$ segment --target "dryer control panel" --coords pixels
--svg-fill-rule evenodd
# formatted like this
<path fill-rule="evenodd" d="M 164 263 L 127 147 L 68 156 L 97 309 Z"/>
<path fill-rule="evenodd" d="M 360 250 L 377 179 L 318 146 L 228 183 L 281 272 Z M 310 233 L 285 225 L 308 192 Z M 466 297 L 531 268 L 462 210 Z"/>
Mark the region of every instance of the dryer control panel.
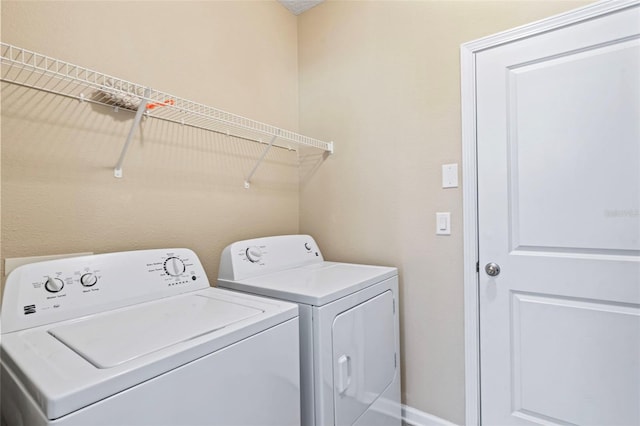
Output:
<path fill-rule="evenodd" d="M 101 312 L 209 287 L 209 283 L 203 268 L 196 254 L 187 248 L 145 250 L 94 255 L 40 262 L 22 266 L 14 270 L 8 277 L 5 285 L 1 311 L 2 333 L 10 332 Z"/>
<path fill-rule="evenodd" d="M 279 236 L 259 238 L 235 242 L 225 248 L 221 256 L 219 272 L 219 279 L 232 280 L 238 280 L 313 263 L 318 263 L 324 260 L 315 240 L 310 235 L 286 235 Z"/>

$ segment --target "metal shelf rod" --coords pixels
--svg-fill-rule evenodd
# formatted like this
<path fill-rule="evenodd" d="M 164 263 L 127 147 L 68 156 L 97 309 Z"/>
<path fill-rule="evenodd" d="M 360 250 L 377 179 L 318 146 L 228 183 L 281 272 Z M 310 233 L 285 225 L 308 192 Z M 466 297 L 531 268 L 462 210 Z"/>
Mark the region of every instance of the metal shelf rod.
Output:
<path fill-rule="evenodd" d="M 249 189 L 251 180 L 257 169 L 262 162 L 273 145 L 278 136 L 274 135 L 271 139 L 268 145 L 265 149 L 255 165 L 245 180 L 244 185 L 244 189 Z"/>
<path fill-rule="evenodd" d="M 146 110 L 147 100 L 150 94 L 150 90 L 148 87 L 145 91 L 144 96 L 137 109 L 133 124 L 130 129 L 126 140 L 117 163 L 114 169 L 114 177 L 119 178 L 123 177 L 122 170 L 122 166 L 127 152 L 131 143 L 134 134 L 139 125 L 144 112 Z"/>

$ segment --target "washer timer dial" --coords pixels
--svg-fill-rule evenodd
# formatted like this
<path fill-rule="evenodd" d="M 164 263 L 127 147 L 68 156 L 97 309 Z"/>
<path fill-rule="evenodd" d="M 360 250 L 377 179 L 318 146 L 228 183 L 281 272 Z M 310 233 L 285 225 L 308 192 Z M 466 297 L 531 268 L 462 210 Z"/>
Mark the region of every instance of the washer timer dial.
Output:
<path fill-rule="evenodd" d="M 255 246 L 252 246 L 246 249 L 246 256 L 249 261 L 253 263 L 258 263 L 261 259 L 263 254 L 260 248 Z"/>
<path fill-rule="evenodd" d="M 177 277 L 181 275 L 186 271 L 186 267 L 183 261 L 177 257 L 170 257 L 165 260 L 164 265 L 164 269 L 167 274 L 174 277 Z"/>

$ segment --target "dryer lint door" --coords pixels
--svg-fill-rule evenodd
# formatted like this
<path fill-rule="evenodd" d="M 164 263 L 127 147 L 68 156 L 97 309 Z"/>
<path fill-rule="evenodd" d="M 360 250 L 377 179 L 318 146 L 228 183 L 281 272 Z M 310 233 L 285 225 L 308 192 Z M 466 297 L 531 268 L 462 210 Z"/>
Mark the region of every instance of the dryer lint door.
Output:
<path fill-rule="evenodd" d="M 388 290 L 338 315 L 333 322 L 333 362 L 335 425 L 352 425 L 383 392 L 391 383 L 396 373 L 394 318 L 394 300 L 392 292 Z"/>

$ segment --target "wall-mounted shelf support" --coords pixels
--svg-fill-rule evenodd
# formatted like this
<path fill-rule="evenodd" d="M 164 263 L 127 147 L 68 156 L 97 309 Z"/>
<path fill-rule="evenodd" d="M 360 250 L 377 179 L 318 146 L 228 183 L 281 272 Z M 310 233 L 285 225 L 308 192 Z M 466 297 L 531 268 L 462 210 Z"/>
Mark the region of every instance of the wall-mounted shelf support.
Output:
<path fill-rule="evenodd" d="M 1 81 L 91 103 L 107 106 L 119 113 L 135 113 L 135 118 L 114 171 L 114 177 L 122 177 L 122 164 L 142 117 L 157 119 L 229 136 L 240 141 L 249 141 L 264 144 L 265 139 L 271 141 L 246 180 L 245 187 L 249 187 L 251 178 L 272 147 L 276 147 L 293 150 L 300 146 L 307 146 L 333 154 L 333 142 L 326 142 L 305 136 L 185 99 L 66 62 L 5 43 L 0 43 Z"/>
<path fill-rule="evenodd" d="M 245 180 L 244 185 L 245 190 L 250 188 L 250 183 L 252 178 L 259 166 L 262 162 L 273 145 L 278 136 L 279 135 L 274 135 L 271 139 L 269 143 L 263 152 L 253 168 Z"/>
<path fill-rule="evenodd" d="M 136 130 L 139 126 L 143 115 L 147 108 L 147 101 L 149 97 L 150 93 L 150 88 L 145 88 L 144 95 L 142 100 L 138 106 L 134 120 L 128 134 L 124 145 L 117 163 L 114 169 L 114 177 L 118 178 L 122 178 L 123 175 L 122 168 L 125 157 L 130 145 Z"/>

